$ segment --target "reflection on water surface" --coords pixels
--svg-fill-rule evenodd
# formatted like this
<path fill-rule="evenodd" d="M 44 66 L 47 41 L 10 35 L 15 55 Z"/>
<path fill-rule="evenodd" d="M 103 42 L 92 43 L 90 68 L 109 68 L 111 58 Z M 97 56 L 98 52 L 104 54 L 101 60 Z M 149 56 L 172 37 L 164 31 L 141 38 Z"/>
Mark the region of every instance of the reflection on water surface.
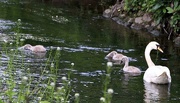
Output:
<path fill-rule="evenodd" d="M 144 101 L 147 103 L 156 102 L 154 103 L 164 102 L 168 100 L 170 95 L 170 85 L 172 84 L 166 85 L 159 85 L 151 83 L 144 82 L 145 92 L 144 97 Z"/>
<path fill-rule="evenodd" d="M 132 102 L 136 103 L 145 102 L 155 102 L 159 103 L 168 102 L 175 102 L 179 100 L 180 93 L 179 92 L 179 79 L 180 68 L 179 58 L 171 52 L 168 52 L 169 47 L 159 38 L 155 38 L 144 32 L 140 31 L 133 31 L 120 25 L 118 25 L 111 20 L 103 19 L 100 14 L 81 14 L 78 9 L 55 7 L 51 4 L 35 3 L 35 4 L 27 2 L 15 3 L 9 3 L 5 2 L 0 2 L 0 9 L 2 13 L 0 16 L 0 21 L 1 33 L 0 44 L 4 46 L 4 39 L 6 39 L 9 43 L 14 42 L 15 35 L 14 34 L 15 24 L 17 19 L 21 19 L 22 23 L 21 30 L 20 29 L 21 38 L 25 39 L 24 44 L 30 44 L 35 45 L 40 44 L 45 46 L 47 50 L 47 54 L 45 58 L 39 59 L 24 56 L 24 66 L 21 67 L 22 54 L 17 55 L 18 59 L 13 62 L 16 64 L 17 71 L 15 71 L 17 75 L 17 81 L 19 80 L 18 76 L 26 75 L 28 67 L 31 73 L 30 75 L 35 78 L 34 83 L 40 77 L 40 73 L 46 65 L 45 61 L 46 61 L 52 48 L 52 54 L 54 54 L 57 47 L 61 47 L 61 55 L 59 63 L 59 78 L 66 75 L 70 67 L 70 63 L 75 63 L 74 70 L 72 76 L 72 85 L 73 89 L 72 94 L 79 92 L 81 96 L 80 97 L 81 102 L 97 103 L 102 95 L 102 90 L 103 76 L 105 75 L 106 65 L 106 61 L 104 58 L 110 51 L 115 50 L 130 57 L 130 64 L 140 68 L 143 72 L 148 68 L 144 58 L 144 50 L 149 41 L 154 40 L 158 41 L 168 51 L 163 54 L 158 54 L 153 51 L 151 55 L 152 58 L 155 63 L 165 65 L 170 68 L 172 76 L 172 82 L 170 87 L 151 84 L 144 84 L 142 77 L 143 77 L 143 73 L 137 76 L 133 76 L 125 74 L 121 71 L 123 65 L 113 67 L 111 82 L 109 87 L 114 89 L 114 93 L 112 101 L 114 103 L 128 103 Z M 1 71 L 4 71 L 6 68 L 9 56 L 4 54 L 4 50 L 0 49 L 3 54 L 1 57 Z M 43 81 L 51 75 L 47 69 L 42 79 Z M 8 50 L 15 49 L 15 45 L 7 45 Z M 8 78 L 8 75 L 6 75 L 1 72 L 0 75 L 4 78 Z M 66 20 L 67 18 L 68 22 L 56 22 L 59 20 Z M 57 85 L 61 84 L 60 79 L 57 84 Z M 39 86 L 45 86 L 42 82 Z M 57 14 L 58 18 L 55 18 Z"/>

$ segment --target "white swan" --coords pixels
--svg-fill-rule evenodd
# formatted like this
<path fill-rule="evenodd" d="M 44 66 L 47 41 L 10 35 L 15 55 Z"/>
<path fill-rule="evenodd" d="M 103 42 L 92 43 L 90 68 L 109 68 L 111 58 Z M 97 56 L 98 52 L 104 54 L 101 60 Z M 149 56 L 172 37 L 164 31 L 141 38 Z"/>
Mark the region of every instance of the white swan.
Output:
<path fill-rule="evenodd" d="M 112 63 L 114 64 L 119 64 L 117 65 L 121 64 L 125 64 L 124 63 L 122 60 L 122 57 L 125 55 L 115 52 L 117 51 L 113 51 L 111 52 L 108 54 L 107 54 L 105 58 L 109 60 L 108 61 L 114 62 Z"/>
<path fill-rule="evenodd" d="M 143 76 L 144 81 L 157 84 L 164 84 L 171 83 L 171 78 L 169 69 L 167 67 L 159 65 L 155 65 L 152 61 L 150 55 L 151 50 L 155 49 L 156 50 L 160 50 L 158 51 L 163 52 L 161 48 L 160 47 L 159 43 L 158 43 L 154 41 L 150 42 L 146 47 L 145 52 L 145 57 L 147 64 L 149 68 L 145 71 L 144 78 Z"/>
<path fill-rule="evenodd" d="M 140 74 L 141 72 L 142 71 L 138 68 L 133 66 L 129 66 L 129 58 L 127 56 L 123 56 L 122 59 L 123 62 L 124 60 L 125 64 L 123 68 L 123 71 L 127 73 L 131 73 Z"/>

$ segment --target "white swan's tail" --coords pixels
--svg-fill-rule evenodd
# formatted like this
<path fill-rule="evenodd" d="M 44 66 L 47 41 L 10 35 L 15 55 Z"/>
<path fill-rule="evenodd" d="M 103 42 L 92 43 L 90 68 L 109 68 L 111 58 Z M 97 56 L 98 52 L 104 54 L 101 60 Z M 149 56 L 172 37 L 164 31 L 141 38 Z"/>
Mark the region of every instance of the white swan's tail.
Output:
<path fill-rule="evenodd" d="M 166 84 L 170 82 L 169 79 L 169 78 L 166 72 L 164 72 L 156 78 L 153 78 L 156 80 L 151 80 L 154 82 L 152 83 L 161 84 Z"/>

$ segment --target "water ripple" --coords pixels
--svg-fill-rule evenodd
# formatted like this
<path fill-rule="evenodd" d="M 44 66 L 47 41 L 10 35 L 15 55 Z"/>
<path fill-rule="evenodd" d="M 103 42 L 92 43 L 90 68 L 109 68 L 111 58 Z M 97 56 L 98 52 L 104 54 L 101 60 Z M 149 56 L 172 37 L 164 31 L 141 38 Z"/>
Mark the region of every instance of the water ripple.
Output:
<path fill-rule="evenodd" d="M 81 77 L 82 76 L 93 77 L 99 76 L 103 74 L 102 71 L 98 70 L 97 71 L 89 72 L 81 72 L 79 73 Z"/>

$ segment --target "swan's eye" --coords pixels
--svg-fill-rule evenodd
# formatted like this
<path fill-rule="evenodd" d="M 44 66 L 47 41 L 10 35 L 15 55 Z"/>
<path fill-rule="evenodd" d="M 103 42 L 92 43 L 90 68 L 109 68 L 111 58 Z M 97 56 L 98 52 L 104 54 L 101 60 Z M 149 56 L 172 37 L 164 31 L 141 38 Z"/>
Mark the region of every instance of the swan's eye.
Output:
<path fill-rule="evenodd" d="M 158 49 L 159 47 L 161 46 L 157 44 L 156 45 Z"/>

